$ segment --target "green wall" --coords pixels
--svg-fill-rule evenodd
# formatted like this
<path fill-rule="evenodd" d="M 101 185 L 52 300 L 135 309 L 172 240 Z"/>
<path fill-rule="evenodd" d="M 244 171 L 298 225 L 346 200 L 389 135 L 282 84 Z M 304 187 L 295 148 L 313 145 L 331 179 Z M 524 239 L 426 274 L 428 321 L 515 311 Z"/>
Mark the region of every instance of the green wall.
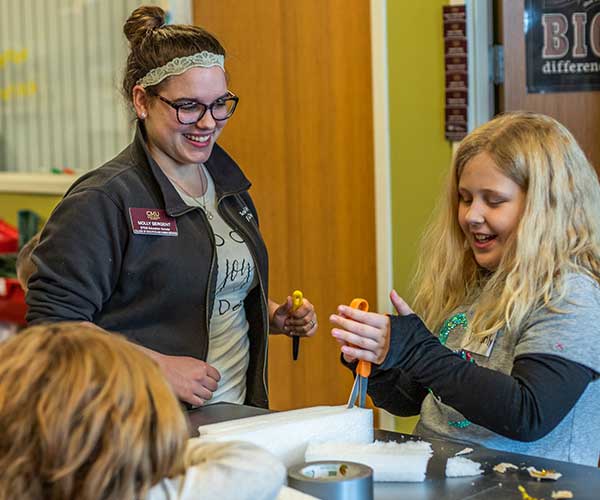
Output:
<path fill-rule="evenodd" d="M 444 74 L 442 6 L 448 4 L 448 0 L 404 1 L 388 1 L 388 63 L 389 71 L 391 168 L 394 285 L 400 294 L 407 296 L 408 288 L 415 266 L 419 238 L 440 192 L 442 179 L 451 159 L 451 144 L 444 137 Z"/>
<path fill-rule="evenodd" d="M 53 209 L 60 200 L 62 196 L 50 195 L 40 195 L 12 194 L 0 193 L 0 218 L 15 226 L 17 223 L 17 211 L 23 209 L 29 209 L 34 211 L 40 215 L 43 224 Z"/>
<path fill-rule="evenodd" d="M 448 4 L 448 0 L 432 0 L 418 1 L 392 0 L 387 3 L 388 58 L 390 109 L 391 177 L 394 287 L 411 302 L 408 293 L 410 281 L 415 268 L 419 238 L 435 204 L 441 188 L 441 182 L 451 158 L 451 145 L 444 137 L 444 54 L 442 25 L 442 6 Z M 411 433 L 419 417 L 395 418 L 395 427 L 397 431 Z"/>

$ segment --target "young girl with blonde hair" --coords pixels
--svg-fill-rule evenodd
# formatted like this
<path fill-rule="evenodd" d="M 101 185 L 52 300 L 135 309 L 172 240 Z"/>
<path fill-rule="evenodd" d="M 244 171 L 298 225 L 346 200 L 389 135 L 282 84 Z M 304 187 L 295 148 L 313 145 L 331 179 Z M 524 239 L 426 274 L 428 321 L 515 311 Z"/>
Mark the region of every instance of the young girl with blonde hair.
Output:
<path fill-rule="evenodd" d="M 401 416 L 422 414 L 416 430 L 421 435 L 461 441 L 498 449 L 597 466 L 600 447 L 600 385 L 597 381 L 600 367 L 600 187 L 597 176 L 571 134 L 552 117 L 522 112 L 502 115 L 473 131 L 460 143 L 451 168 L 446 195 L 434 221 L 425 234 L 415 284 L 414 312 L 393 290 L 390 297 L 398 313 L 397 317 L 357 311 L 341 305 L 331 319 L 335 327 L 331 333 L 340 343 L 345 362 L 352 366 L 358 358 L 376 363 L 368 388 L 375 404 Z"/>
<path fill-rule="evenodd" d="M 75 323 L 56 323 L 52 325 L 31 327 L 0 345 L 0 500 L 17 499 L 100 500 L 146 499 L 151 500 L 212 498 L 227 499 L 271 499 L 276 497 L 283 483 L 285 472 L 283 465 L 269 453 L 248 443 L 204 443 L 194 439 L 187 441 L 188 427 L 178 403 L 156 363 L 118 334 L 108 334 L 96 327 Z"/>

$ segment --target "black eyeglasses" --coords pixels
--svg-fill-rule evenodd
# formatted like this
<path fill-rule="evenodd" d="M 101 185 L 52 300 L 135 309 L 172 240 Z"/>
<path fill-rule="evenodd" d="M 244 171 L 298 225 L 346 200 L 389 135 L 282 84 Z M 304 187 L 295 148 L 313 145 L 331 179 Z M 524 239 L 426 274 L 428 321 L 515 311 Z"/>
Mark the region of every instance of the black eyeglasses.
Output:
<path fill-rule="evenodd" d="M 217 99 L 209 105 L 204 104 L 193 100 L 187 100 L 183 102 L 174 102 L 158 94 L 155 94 L 158 98 L 174 109 L 175 109 L 179 123 L 186 125 L 194 124 L 203 118 L 207 110 L 210 110 L 212 117 L 217 121 L 222 121 L 231 117 L 234 112 L 239 101 L 239 97 L 229 91 L 226 95 Z"/>

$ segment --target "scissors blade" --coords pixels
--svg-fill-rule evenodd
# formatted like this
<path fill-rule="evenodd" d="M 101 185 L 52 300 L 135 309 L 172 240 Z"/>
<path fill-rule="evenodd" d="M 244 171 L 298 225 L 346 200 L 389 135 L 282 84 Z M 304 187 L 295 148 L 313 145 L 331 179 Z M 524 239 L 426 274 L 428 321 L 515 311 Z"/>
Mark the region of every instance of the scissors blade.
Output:
<path fill-rule="evenodd" d="M 361 360 L 359 360 L 356 371 L 356 375 L 347 408 L 353 408 L 358 399 L 360 407 L 365 408 L 368 380 L 371 370 L 371 363 Z M 356 298 L 351 301 L 350 307 L 356 309 L 367 312 L 369 308 L 369 303 L 364 299 Z"/>
<path fill-rule="evenodd" d="M 360 376 L 358 376 L 359 382 L 359 407 L 364 408 L 365 408 L 366 402 L 366 396 L 368 383 L 368 379 L 364 377 Z"/>
<path fill-rule="evenodd" d="M 356 376 L 354 383 L 352 388 L 350 397 L 348 401 L 347 408 L 351 408 L 354 407 L 356 401 L 358 396 L 359 386 L 359 376 Z"/>

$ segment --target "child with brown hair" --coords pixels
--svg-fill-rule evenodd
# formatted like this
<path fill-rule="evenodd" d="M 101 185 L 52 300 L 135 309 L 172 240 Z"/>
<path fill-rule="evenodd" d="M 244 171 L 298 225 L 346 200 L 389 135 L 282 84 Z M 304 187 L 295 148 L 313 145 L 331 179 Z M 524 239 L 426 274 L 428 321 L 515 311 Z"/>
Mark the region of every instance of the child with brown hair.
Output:
<path fill-rule="evenodd" d="M 0 345 L 0 500 L 16 499 L 99 500 L 147 499 L 151 500 L 212 498 L 227 499 L 270 499 L 276 497 L 284 481 L 285 469 L 277 459 L 264 450 L 248 443 L 202 443 L 195 439 L 187 440 L 188 430 L 185 418 L 176 399 L 156 364 L 132 344 L 117 334 L 108 334 L 96 327 L 77 323 L 56 323 L 51 325 L 31 327 Z"/>

